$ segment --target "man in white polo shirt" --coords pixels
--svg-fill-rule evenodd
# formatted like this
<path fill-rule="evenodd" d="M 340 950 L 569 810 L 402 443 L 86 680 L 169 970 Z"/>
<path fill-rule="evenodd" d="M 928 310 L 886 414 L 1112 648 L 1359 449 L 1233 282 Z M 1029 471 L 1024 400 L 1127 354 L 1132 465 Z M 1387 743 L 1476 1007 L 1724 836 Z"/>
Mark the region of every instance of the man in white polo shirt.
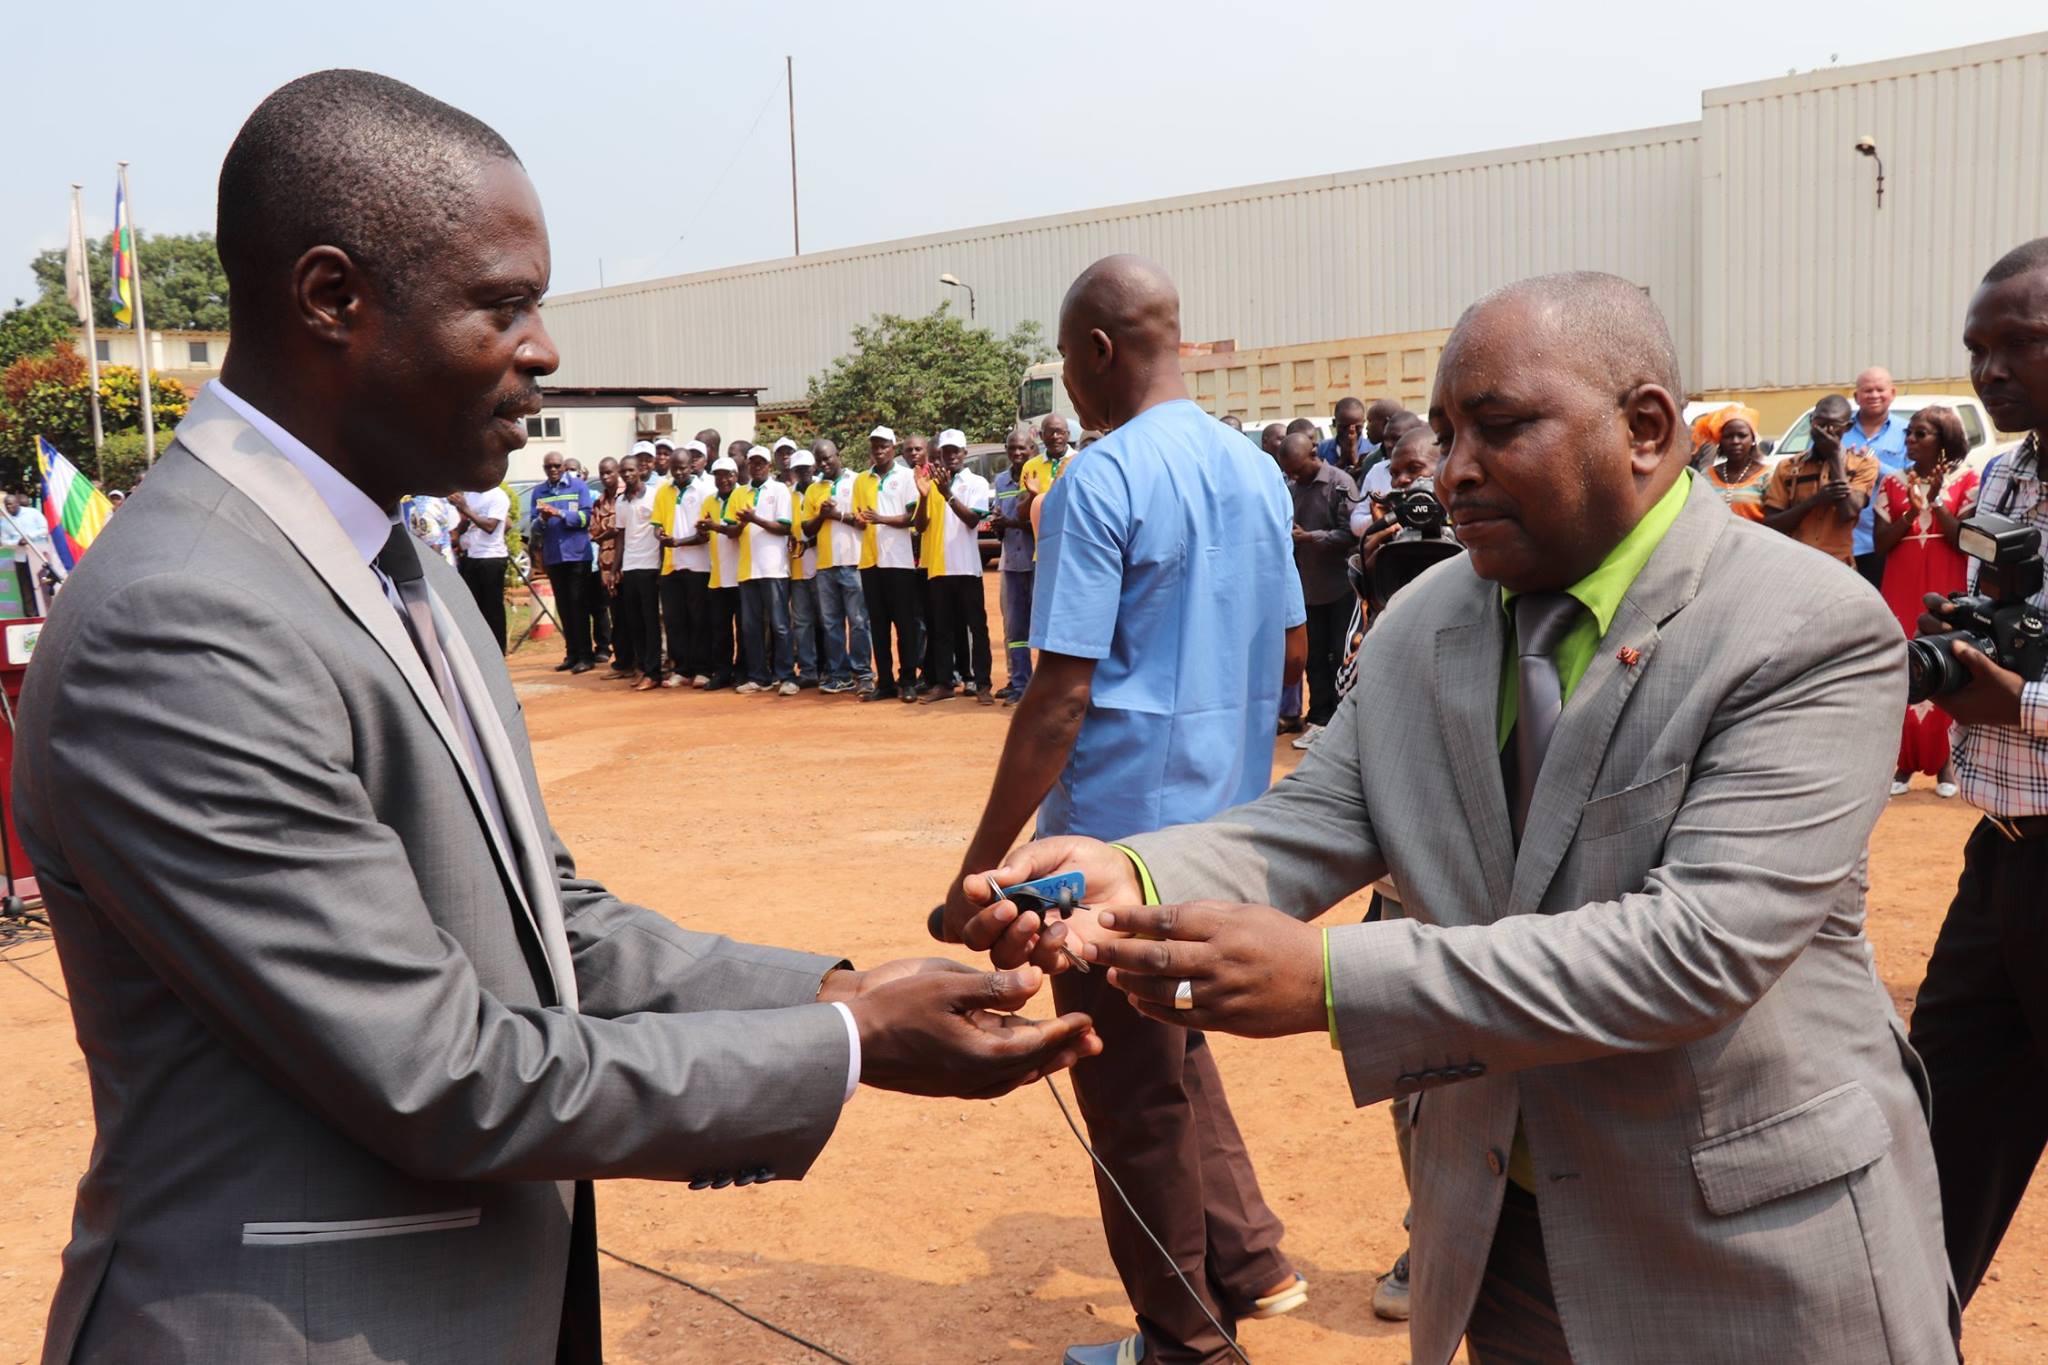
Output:
<path fill-rule="evenodd" d="M 857 474 L 844 467 L 836 442 L 821 437 L 811 448 L 821 476 L 807 488 L 799 509 L 806 538 L 812 542 L 815 559 L 814 579 L 824 636 L 821 691 L 834 694 L 872 690 L 875 680 L 866 604 L 860 577 L 863 533 L 854 509 Z"/>
<path fill-rule="evenodd" d="M 673 453 L 667 483 L 656 493 L 655 520 L 664 546 L 659 592 L 670 674 L 663 685 L 670 687 L 708 684 L 708 673 L 702 655 L 707 634 L 708 535 L 694 526 L 709 486 L 695 483 L 695 474 L 703 466 L 705 447 L 702 441 L 691 440 Z"/>
<path fill-rule="evenodd" d="M 661 686 L 663 674 L 658 585 L 663 555 L 660 529 L 654 518 L 656 491 L 647 482 L 653 471 L 652 453 L 630 456 L 620 466 L 621 489 L 613 505 L 620 545 L 619 635 L 623 650 L 630 641 L 631 655 L 622 654 L 619 667 L 640 672 L 633 690 L 647 692 Z"/>
<path fill-rule="evenodd" d="M 950 699 L 959 693 L 951 681 L 956 674 L 969 680 L 979 704 L 993 705 L 992 654 L 984 596 L 978 530 L 994 499 L 991 485 L 966 466 L 967 437 L 959 429 L 940 432 L 937 457 L 917 480 L 921 495 L 915 518 L 931 600 L 934 686 L 920 698 L 927 703 Z M 969 658 L 956 657 L 963 634 L 968 641 Z"/>
<path fill-rule="evenodd" d="M 915 477 L 898 462 L 895 432 L 887 426 L 877 426 L 870 434 L 871 469 L 860 477 L 856 487 L 856 516 L 864 530 L 861 576 L 876 664 L 875 687 L 859 694 L 862 701 L 896 698 L 913 702 L 919 649 L 917 579 L 911 529 L 918 494 Z M 890 632 L 895 630 L 894 677 Z"/>
<path fill-rule="evenodd" d="M 744 694 L 778 691 L 785 696 L 796 696 L 789 624 L 789 539 L 794 516 L 790 488 L 772 476 L 770 450 L 756 445 L 747 454 L 752 497 L 735 503 L 737 520 L 744 528 L 740 541 L 741 630 L 747 680 L 735 690 Z"/>
<path fill-rule="evenodd" d="M 510 498 L 504 487 L 494 487 L 477 492 L 452 494 L 448 500 L 458 517 L 459 572 L 496 639 L 502 653 L 506 644 L 505 575 L 508 556 L 505 538 L 506 521 L 510 514 Z"/>
<path fill-rule="evenodd" d="M 711 691 L 731 686 L 735 679 L 736 629 L 740 609 L 739 564 L 741 538 L 745 529 L 730 513 L 742 500 L 736 486 L 736 462 L 729 456 L 720 456 L 709 466 L 714 488 L 702 498 L 695 527 L 708 535 L 707 635 L 703 660 L 709 676 L 701 686 Z"/>

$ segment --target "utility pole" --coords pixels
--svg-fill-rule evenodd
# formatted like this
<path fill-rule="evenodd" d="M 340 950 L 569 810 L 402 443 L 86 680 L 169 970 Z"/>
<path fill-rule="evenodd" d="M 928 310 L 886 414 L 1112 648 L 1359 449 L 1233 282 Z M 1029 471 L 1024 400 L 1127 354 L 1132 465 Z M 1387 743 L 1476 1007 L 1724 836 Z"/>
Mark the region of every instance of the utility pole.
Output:
<path fill-rule="evenodd" d="M 799 216 L 798 211 L 798 193 L 793 78 L 793 57 L 786 56 L 786 84 L 788 92 L 788 107 L 791 181 L 793 255 L 801 255 Z"/>

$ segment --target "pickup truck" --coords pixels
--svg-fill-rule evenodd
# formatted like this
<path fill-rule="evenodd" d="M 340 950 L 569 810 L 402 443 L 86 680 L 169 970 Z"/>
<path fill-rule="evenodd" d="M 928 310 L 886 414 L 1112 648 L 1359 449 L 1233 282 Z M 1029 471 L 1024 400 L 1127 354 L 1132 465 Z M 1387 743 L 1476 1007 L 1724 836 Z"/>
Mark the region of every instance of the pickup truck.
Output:
<path fill-rule="evenodd" d="M 1901 394 L 1895 396 L 1891 411 L 1904 419 L 1925 406 L 1946 406 L 1957 412 L 1970 447 L 1963 466 L 1980 474 L 1993 457 L 2016 448 L 2019 440 L 2003 440 L 1980 401 L 1975 396 L 1955 395 Z M 1786 457 L 1804 455 L 1811 447 L 1810 409 L 1797 419 L 1776 443 L 1772 453 L 1773 463 Z"/>

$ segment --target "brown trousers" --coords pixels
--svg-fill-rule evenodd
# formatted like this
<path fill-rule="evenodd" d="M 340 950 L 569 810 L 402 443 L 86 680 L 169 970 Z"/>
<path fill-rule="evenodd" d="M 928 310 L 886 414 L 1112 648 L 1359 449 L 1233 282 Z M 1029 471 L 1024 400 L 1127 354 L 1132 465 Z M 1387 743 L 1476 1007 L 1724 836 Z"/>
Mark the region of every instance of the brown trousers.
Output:
<path fill-rule="evenodd" d="M 1467 1323 L 1466 1352 L 1473 1365 L 1571 1365 L 1571 1357 L 1561 1324 L 1551 1284 L 1536 1197 L 1511 1182 L 1506 1186 L 1502 1209 L 1478 1297 Z"/>
<path fill-rule="evenodd" d="M 1053 978 L 1058 1010 L 1090 1013 L 1105 1050 L 1072 1068 L 1073 1085 L 1094 1147 L 1127 1196 L 1216 1318 L 1234 1335 L 1237 1318 L 1293 1269 L 1280 1251 L 1283 1224 L 1263 1200 L 1249 1157 L 1229 1108 L 1211 1050 L 1202 1034 L 1146 1019 L 1096 973 L 1065 973 Z M 1098 1171 L 1097 1190 L 1108 1247 L 1146 1340 L 1146 1365 L 1206 1365 L 1235 1359 L 1145 1232 Z"/>

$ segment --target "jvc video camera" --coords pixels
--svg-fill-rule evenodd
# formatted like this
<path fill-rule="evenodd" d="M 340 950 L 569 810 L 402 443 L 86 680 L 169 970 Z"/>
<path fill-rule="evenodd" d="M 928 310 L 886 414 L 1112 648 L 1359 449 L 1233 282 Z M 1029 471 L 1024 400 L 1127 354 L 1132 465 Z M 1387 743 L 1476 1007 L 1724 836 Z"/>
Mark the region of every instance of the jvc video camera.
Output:
<path fill-rule="evenodd" d="M 1349 563 L 1353 587 L 1374 611 L 1382 609 L 1394 594 L 1434 564 L 1464 552 L 1449 525 L 1447 512 L 1434 493 L 1434 479 L 1422 477 L 1409 486 L 1374 498 L 1382 523 L 1391 520 L 1401 529 L 1377 551 L 1369 570 L 1361 571 L 1356 555 Z"/>
<path fill-rule="evenodd" d="M 1997 514 L 1981 512 L 1962 522 L 1957 546 L 1979 564 L 1975 591 L 1949 594 L 1945 619 L 1957 628 L 1939 634 L 1919 636 L 1908 643 L 1909 703 L 1917 703 L 1961 690 L 1974 675 L 1949 649 L 1953 641 L 1964 641 L 2027 681 L 2040 681 L 2048 670 L 2048 623 L 2029 599 L 2043 588 L 2043 568 L 2038 528 Z"/>

